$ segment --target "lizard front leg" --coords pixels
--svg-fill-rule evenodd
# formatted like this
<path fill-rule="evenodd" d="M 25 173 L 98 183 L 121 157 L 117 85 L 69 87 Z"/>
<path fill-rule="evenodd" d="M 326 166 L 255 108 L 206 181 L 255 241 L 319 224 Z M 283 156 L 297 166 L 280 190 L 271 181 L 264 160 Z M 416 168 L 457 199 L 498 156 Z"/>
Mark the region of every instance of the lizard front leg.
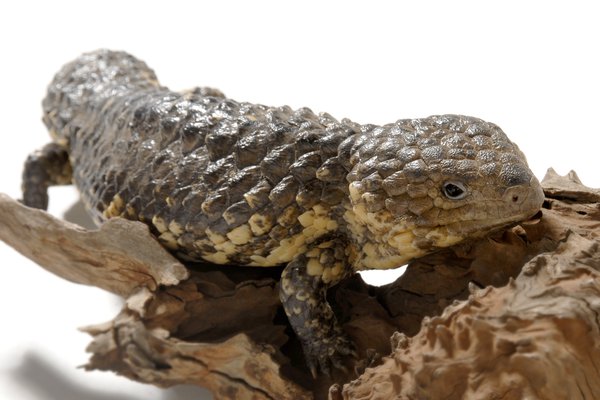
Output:
<path fill-rule="evenodd" d="M 46 210 L 48 205 L 48 197 L 47 190 L 49 186 L 70 184 L 72 179 L 72 170 L 67 149 L 57 143 L 49 143 L 39 150 L 30 155 L 26 160 L 22 178 L 23 203 L 27 206 Z"/>
<path fill-rule="evenodd" d="M 344 251 L 339 240 L 332 240 L 315 246 L 306 253 L 298 256 L 287 265 L 282 274 L 280 290 L 280 298 L 290 323 L 301 342 L 304 352 L 307 364 L 312 374 L 316 379 L 317 367 L 329 376 L 332 366 L 344 370 L 343 357 L 350 355 L 356 357 L 352 343 L 345 335 L 326 299 L 326 290 L 351 273 Z"/>

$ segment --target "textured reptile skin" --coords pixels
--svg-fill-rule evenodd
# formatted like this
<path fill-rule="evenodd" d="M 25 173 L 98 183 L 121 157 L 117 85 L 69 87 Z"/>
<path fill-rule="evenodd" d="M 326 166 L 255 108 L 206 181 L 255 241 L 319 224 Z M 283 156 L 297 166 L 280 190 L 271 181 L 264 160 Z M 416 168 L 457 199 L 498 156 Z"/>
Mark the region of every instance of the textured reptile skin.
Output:
<path fill-rule="evenodd" d="M 66 66 L 56 75 L 43 102 L 44 120 L 55 141 L 29 158 L 24 175 L 24 203 L 43 208 L 47 185 L 65 183 L 70 172 L 85 204 L 98 222 L 117 216 L 146 222 L 163 245 L 183 260 L 203 260 L 221 264 L 268 266 L 289 264 L 282 275 L 281 298 L 292 325 L 301 339 L 311 370 L 341 365 L 341 356 L 353 353 L 349 341 L 345 339 L 325 299 L 326 288 L 359 269 L 398 267 L 411 259 L 530 217 L 538 211 L 543 197 L 539 184 L 528 168 L 524 156 L 496 125 L 472 117 L 449 115 L 399 121 L 383 126 L 363 125 L 322 114 L 315 115 L 309 108 L 269 107 L 227 99 L 217 90 L 202 88 L 179 94 L 159 85 L 153 72 L 142 62 L 125 53 L 102 50 L 86 54 Z M 68 157 L 56 157 L 61 148 Z"/>

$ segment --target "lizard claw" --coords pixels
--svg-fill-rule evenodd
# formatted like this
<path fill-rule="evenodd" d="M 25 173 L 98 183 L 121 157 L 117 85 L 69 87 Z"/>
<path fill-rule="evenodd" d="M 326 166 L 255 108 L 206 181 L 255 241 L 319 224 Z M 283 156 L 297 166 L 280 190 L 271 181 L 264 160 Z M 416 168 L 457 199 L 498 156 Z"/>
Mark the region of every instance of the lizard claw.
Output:
<path fill-rule="evenodd" d="M 316 365 L 311 361 L 306 360 L 313 379 L 317 379 L 318 375 L 318 370 Z"/>
<path fill-rule="evenodd" d="M 344 364 L 344 360 L 349 357 L 358 360 L 358 356 L 351 341 L 343 335 L 335 336 L 305 343 L 303 343 L 304 353 L 306 356 L 306 362 L 313 378 L 317 378 L 319 371 L 329 377 L 332 375 L 332 368 L 342 371 L 344 374 L 348 374 L 349 370 Z"/>

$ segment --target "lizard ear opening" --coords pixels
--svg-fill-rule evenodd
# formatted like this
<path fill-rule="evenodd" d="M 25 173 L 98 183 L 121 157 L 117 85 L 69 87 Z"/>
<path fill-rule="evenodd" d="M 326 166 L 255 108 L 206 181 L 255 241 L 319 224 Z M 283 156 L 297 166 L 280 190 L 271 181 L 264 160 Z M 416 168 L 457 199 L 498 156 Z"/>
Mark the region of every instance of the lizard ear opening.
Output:
<path fill-rule="evenodd" d="M 448 199 L 453 200 L 460 200 L 466 197 L 467 193 L 467 188 L 463 183 L 456 181 L 448 181 L 443 184 L 442 188 L 442 192 Z"/>

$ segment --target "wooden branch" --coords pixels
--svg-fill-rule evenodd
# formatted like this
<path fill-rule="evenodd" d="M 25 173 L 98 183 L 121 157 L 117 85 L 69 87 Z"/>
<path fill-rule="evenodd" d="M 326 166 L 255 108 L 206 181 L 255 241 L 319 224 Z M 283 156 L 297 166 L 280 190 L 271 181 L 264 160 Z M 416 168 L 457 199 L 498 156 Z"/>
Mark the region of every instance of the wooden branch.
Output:
<path fill-rule="evenodd" d="M 0 238 L 48 270 L 74 282 L 97 286 L 124 296 L 127 305 L 112 322 L 84 329 L 94 338 L 88 349 L 92 354 L 88 369 L 111 370 L 132 379 L 161 386 L 188 383 L 210 388 L 217 399 L 387 399 L 391 398 L 500 399 L 536 398 L 543 399 L 599 399 L 600 305 L 600 250 L 597 233 L 600 217 L 600 192 L 584 187 L 574 173 L 562 178 L 551 171 L 544 181 L 547 198 L 541 218 L 482 240 L 440 252 L 411 263 L 404 275 L 392 284 L 378 288 L 367 286 L 357 275 L 330 291 L 331 303 L 362 357 L 355 370 L 313 380 L 305 367 L 300 345 L 293 334 L 278 301 L 277 286 L 280 270 L 180 263 L 164 250 L 140 223 L 114 219 L 92 232 L 24 206 L 0 194 Z"/>
<path fill-rule="evenodd" d="M 144 224 L 117 219 L 110 220 L 97 231 L 88 231 L 76 225 L 55 218 L 43 211 L 29 208 L 0 193 L 0 208 L 1 212 L 0 239 L 47 270 L 65 279 L 78 283 L 95 286 L 126 297 L 135 289 L 142 286 L 154 289 L 159 285 L 175 285 L 188 277 L 188 270 L 158 244 Z"/>
<path fill-rule="evenodd" d="M 418 333 L 412 337 L 396 332 L 392 338 L 393 353 L 379 365 L 343 387 L 335 386 L 331 391 L 331 399 L 524 399 L 595 399 L 600 397 L 600 251 L 598 239 L 600 212 L 598 192 L 582 185 L 573 171 L 566 177 L 559 177 L 550 169 L 543 185 L 548 196 L 540 223 L 519 228 L 505 234 L 501 242 L 478 243 L 471 250 L 473 258 L 467 274 L 474 277 L 487 271 L 489 279 L 481 280 L 501 287 L 486 286 L 483 290 L 472 284 L 468 300 L 455 303 L 446 308 L 439 317 L 425 318 Z M 514 269 L 518 258 L 528 260 L 522 268 Z M 508 285 L 501 285 L 507 271 L 509 276 Z M 518 273 L 513 280 L 510 271 Z M 455 264 L 448 257 L 444 262 Z"/>

